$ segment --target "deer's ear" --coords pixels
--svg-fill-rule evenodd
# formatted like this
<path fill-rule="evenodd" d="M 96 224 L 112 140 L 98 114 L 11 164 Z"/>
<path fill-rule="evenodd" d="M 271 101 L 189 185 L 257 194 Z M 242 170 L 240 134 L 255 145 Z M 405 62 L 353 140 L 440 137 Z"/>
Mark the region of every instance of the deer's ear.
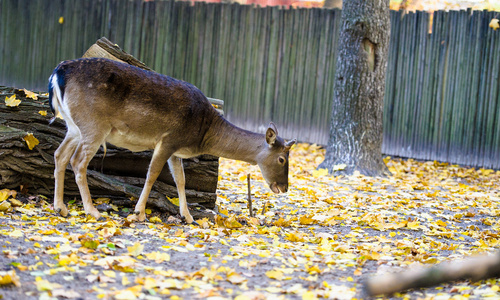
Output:
<path fill-rule="evenodd" d="M 271 122 L 266 132 L 266 142 L 271 146 L 275 143 L 278 133 L 278 132 L 274 123 Z"/>

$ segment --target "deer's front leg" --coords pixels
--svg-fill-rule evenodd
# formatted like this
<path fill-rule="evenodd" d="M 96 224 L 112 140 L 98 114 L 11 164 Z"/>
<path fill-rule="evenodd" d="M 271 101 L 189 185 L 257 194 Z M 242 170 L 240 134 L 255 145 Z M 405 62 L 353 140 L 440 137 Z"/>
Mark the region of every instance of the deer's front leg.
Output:
<path fill-rule="evenodd" d="M 178 190 L 179 202 L 180 214 L 185 218 L 187 223 L 193 223 L 194 220 L 189 211 L 187 205 L 185 190 L 185 176 L 183 168 L 182 159 L 173 155 L 168 161 L 170 169 Z"/>
<path fill-rule="evenodd" d="M 165 164 L 173 152 L 172 150 L 162 148 L 162 142 L 157 144 L 154 150 L 152 160 L 151 160 L 145 184 L 135 208 L 135 212 L 138 216 L 138 220 L 142 222 L 146 219 L 145 213 L 145 209 L 147 201 L 153 185 L 157 178 L 161 172 Z"/>

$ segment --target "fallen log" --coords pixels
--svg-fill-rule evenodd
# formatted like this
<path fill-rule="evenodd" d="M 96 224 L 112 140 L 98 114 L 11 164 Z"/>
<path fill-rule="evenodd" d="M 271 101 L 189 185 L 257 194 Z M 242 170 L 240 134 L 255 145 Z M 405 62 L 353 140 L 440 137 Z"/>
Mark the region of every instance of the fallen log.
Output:
<path fill-rule="evenodd" d="M 385 274 L 372 277 L 366 279 L 364 285 L 364 290 L 366 295 L 371 297 L 379 295 L 387 295 L 413 288 L 418 288 L 434 286 L 442 283 L 460 280 L 466 280 L 477 281 L 489 278 L 500 276 L 500 251 L 492 255 L 488 255 L 472 257 L 462 260 L 444 262 L 431 267 L 422 267 L 410 269 L 402 272 Z"/>
<path fill-rule="evenodd" d="M 39 95 L 37 100 L 30 99 L 24 90 L 0 86 L 0 157 L 0 188 L 19 189 L 23 192 L 43 195 L 53 200 L 54 180 L 54 152 L 65 136 L 66 128 L 64 121 L 57 118 L 50 126 L 49 121 L 52 116 L 46 95 Z M 139 198 L 153 151 L 148 151 L 136 153 L 109 145 L 105 157 L 102 147 L 90 163 L 88 170 L 88 183 L 93 198 L 104 197 L 123 202 L 126 198 Z M 186 180 L 186 194 L 188 203 L 201 205 L 210 209 L 215 207 L 218 172 L 218 157 L 204 155 L 183 161 Z M 174 181 L 166 166 L 156 182 L 148 200 L 148 207 L 175 215 L 179 213 L 178 208 L 164 197 L 177 198 L 177 191 Z M 113 58 L 147 69 L 148 67 L 107 40 L 102 37 L 85 55 Z M 65 199 L 79 197 L 79 192 L 69 165 L 65 177 Z M 2 103 L 4 98 L 14 95 L 22 102 L 16 107 L 9 107 Z M 40 143 L 30 150 L 24 139 L 30 132 Z M 223 102 L 215 100 L 219 110 Z M 194 217 L 200 217 L 200 213 L 192 212 Z"/>

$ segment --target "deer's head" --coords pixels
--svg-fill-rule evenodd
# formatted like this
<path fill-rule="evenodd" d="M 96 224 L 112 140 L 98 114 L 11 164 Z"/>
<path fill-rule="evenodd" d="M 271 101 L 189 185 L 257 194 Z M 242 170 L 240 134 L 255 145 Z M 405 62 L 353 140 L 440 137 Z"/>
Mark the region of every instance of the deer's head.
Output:
<path fill-rule="evenodd" d="M 258 163 L 264 178 L 271 189 L 274 193 L 287 192 L 288 188 L 289 151 L 292 145 L 296 143 L 295 139 L 287 142 L 279 136 L 276 127 L 273 123 L 270 123 L 265 135 L 267 146 L 260 157 Z"/>

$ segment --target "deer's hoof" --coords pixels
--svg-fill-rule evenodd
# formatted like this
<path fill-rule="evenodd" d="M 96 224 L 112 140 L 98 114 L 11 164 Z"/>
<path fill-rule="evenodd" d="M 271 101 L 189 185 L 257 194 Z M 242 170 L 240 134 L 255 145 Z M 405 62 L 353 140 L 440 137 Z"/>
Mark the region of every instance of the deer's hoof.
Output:
<path fill-rule="evenodd" d="M 102 217 L 100 213 L 94 208 L 94 209 L 89 211 L 85 210 L 86 215 L 94 217 L 96 221 L 99 221 Z"/>
<path fill-rule="evenodd" d="M 68 216 L 68 212 L 66 208 L 65 207 L 63 208 L 58 208 L 54 211 L 58 214 L 63 217 L 67 217 Z"/>
<path fill-rule="evenodd" d="M 189 223 L 188 218 L 184 217 L 186 216 L 181 216 L 181 221 L 185 223 L 186 224 L 192 224 L 198 226 L 200 225 L 190 216 L 191 221 Z"/>
<path fill-rule="evenodd" d="M 137 221 L 142 222 L 146 220 L 146 216 L 144 212 L 141 213 L 140 211 L 134 211 L 134 213 L 137 217 Z"/>

